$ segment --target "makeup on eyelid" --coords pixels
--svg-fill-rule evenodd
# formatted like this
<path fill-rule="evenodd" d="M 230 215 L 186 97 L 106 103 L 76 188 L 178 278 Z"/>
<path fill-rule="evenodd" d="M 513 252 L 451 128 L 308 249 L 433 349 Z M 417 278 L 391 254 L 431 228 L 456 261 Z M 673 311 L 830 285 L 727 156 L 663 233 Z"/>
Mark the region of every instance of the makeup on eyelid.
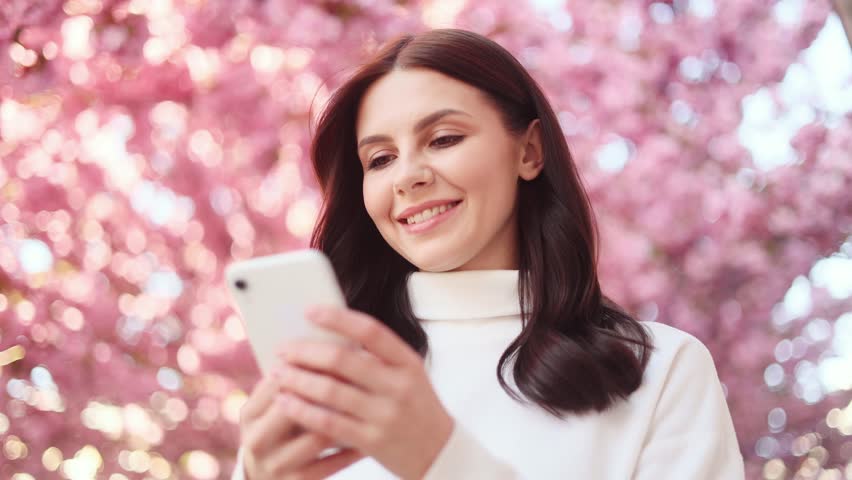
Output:
<path fill-rule="evenodd" d="M 431 145 L 440 140 L 451 139 L 433 147 L 439 149 L 449 148 L 460 143 L 466 139 L 468 135 L 458 134 L 445 134 L 447 135 L 442 135 L 429 142 L 430 147 Z M 384 164 L 380 165 L 376 165 L 376 161 L 389 155 L 377 155 L 368 160 L 365 166 L 362 161 L 362 167 L 367 170 L 380 169 Z"/>

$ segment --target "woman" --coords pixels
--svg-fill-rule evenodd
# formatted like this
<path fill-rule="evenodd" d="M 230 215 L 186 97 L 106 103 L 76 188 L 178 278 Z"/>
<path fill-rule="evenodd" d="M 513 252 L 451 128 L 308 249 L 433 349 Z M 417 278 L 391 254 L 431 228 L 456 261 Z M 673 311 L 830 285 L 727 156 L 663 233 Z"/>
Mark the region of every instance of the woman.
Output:
<path fill-rule="evenodd" d="M 357 341 L 361 350 L 305 340 L 284 346 L 281 371 L 258 382 L 241 412 L 241 449 L 233 478 L 436 479 L 742 479 L 743 464 L 734 429 L 712 358 L 703 344 L 689 334 L 659 323 L 637 322 L 602 295 L 596 272 L 596 231 L 591 208 L 556 118 L 543 93 L 522 66 L 503 48 L 478 34 L 457 30 L 435 30 L 391 42 L 335 92 L 319 121 L 312 147 L 312 161 L 324 195 L 324 207 L 310 243 L 331 258 L 351 309 L 315 309 L 307 314 L 314 322 Z"/>

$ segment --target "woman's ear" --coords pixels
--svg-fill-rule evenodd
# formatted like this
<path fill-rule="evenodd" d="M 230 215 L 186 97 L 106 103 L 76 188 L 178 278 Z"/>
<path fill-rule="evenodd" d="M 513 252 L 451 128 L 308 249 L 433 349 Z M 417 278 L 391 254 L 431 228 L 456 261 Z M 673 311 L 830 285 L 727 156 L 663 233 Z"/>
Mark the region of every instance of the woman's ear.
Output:
<path fill-rule="evenodd" d="M 531 122 L 522 138 L 522 146 L 521 156 L 519 164 L 519 176 L 525 180 L 530 181 L 537 177 L 542 170 L 544 162 L 542 150 L 540 119 L 536 118 Z"/>

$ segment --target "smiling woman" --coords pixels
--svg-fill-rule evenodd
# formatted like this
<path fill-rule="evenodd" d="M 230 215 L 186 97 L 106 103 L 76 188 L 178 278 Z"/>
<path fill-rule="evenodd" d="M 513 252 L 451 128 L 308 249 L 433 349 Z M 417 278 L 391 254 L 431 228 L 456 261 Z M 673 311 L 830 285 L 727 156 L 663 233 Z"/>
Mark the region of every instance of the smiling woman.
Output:
<path fill-rule="evenodd" d="M 523 135 L 512 135 L 504 126 L 498 110 L 478 89 L 434 70 L 414 67 L 392 71 L 377 81 L 365 92 L 356 123 L 357 134 L 362 137 L 358 153 L 363 170 L 363 202 L 368 214 L 388 245 L 422 271 L 441 271 L 481 269 L 514 269 L 518 266 L 516 197 L 519 179 L 531 180 L 540 172 L 542 165 L 540 133 L 537 120 Z M 389 104 L 406 106 L 398 109 L 385 108 Z"/>
<path fill-rule="evenodd" d="M 325 324 L 356 341 L 364 350 L 314 345 L 291 346 L 286 373 L 260 383 L 245 406 L 241 459 L 233 478 L 281 478 L 296 471 L 303 478 L 368 479 L 394 478 L 593 479 L 739 479 L 744 477 L 742 457 L 713 360 L 704 345 L 689 334 L 662 324 L 637 321 L 602 294 L 597 275 L 597 233 L 592 210 L 554 112 L 539 87 L 516 59 L 499 45 L 477 34 L 459 30 L 435 30 L 391 42 L 334 93 L 319 121 L 310 154 L 325 201 L 310 244 L 326 253 L 336 270 L 350 309 L 320 314 Z M 318 452 L 334 443 L 349 448 L 319 459 Z M 272 402 L 277 391 L 287 392 L 285 403 Z"/>

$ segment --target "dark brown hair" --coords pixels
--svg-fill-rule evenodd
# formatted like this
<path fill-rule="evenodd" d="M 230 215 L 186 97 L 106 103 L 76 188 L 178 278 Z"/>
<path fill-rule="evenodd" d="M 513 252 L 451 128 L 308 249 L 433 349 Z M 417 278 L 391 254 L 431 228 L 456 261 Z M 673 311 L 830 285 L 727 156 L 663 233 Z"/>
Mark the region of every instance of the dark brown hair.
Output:
<path fill-rule="evenodd" d="M 402 37 L 389 43 L 333 93 L 317 124 L 310 153 L 324 201 L 310 244 L 326 253 L 334 266 L 349 306 L 379 318 L 424 357 L 429 348 L 427 336 L 412 312 L 407 291 L 408 274 L 418 270 L 386 243 L 365 210 L 362 194 L 363 171 L 356 150 L 356 117 L 364 92 L 376 80 L 395 69 L 422 68 L 436 71 L 480 89 L 499 111 L 509 133 L 520 134 L 537 117 L 541 122 L 543 171 L 532 181 L 518 180 L 519 304 L 532 306 L 521 313 L 522 331 L 500 358 L 496 372 L 502 388 L 517 401 L 535 403 L 557 417 L 570 413 L 605 410 L 618 399 L 627 397 L 640 386 L 652 345 L 642 325 L 602 294 L 597 274 L 597 230 L 590 203 L 555 115 L 541 89 L 521 64 L 503 47 L 481 35 L 457 29 L 440 29 Z M 504 368 L 514 355 L 513 375 L 522 396 L 512 390 L 503 377 Z"/>

